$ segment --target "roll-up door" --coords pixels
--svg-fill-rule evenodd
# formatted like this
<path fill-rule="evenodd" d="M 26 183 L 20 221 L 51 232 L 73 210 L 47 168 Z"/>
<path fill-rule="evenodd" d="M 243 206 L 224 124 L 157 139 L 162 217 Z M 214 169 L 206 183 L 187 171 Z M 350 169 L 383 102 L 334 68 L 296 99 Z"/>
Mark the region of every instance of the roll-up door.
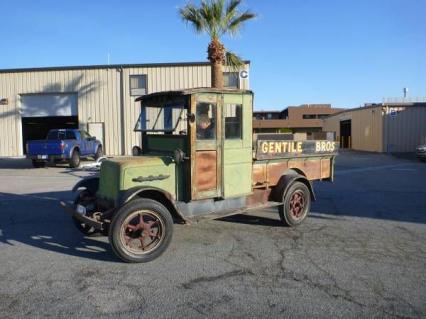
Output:
<path fill-rule="evenodd" d="M 21 95 L 21 111 L 22 117 L 39 117 L 62 116 L 77 116 L 77 93 L 60 93 L 58 94 L 31 94 Z"/>

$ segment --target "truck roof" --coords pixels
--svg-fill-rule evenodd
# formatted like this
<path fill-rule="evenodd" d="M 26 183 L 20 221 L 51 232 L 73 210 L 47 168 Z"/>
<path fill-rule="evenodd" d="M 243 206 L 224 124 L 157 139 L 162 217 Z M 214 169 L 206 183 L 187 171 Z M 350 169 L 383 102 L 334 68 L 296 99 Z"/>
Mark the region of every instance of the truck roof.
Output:
<path fill-rule="evenodd" d="M 176 90 L 171 91 L 167 91 L 157 92 L 141 96 L 135 99 L 135 101 L 139 101 L 147 99 L 154 97 L 167 95 L 170 96 L 179 96 L 188 95 L 196 93 L 230 93 L 249 94 L 253 94 L 253 91 L 249 90 L 233 89 L 227 89 L 207 88 L 192 88 L 188 89 Z"/>

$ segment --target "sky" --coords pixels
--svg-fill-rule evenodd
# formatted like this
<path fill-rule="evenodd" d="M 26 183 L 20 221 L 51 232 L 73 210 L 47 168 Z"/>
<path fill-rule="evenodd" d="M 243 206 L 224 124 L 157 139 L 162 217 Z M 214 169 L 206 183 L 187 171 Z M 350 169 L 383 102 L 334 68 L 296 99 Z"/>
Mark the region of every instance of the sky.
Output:
<path fill-rule="evenodd" d="M 384 98 L 403 96 L 403 88 L 408 87 L 410 97 L 426 97 L 426 0 L 245 0 L 241 6 L 243 10 L 249 9 L 258 15 L 254 21 L 248 21 L 237 36 L 222 38 L 225 46 L 251 62 L 249 78 L 251 88 L 255 94 L 255 110 L 279 110 L 291 105 L 319 103 L 330 103 L 335 107 L 357 107 L 365 103 L 382 102 Z M 179 18 L 178 8 L 186 4 L 185 0 L 163 0 L 159 1 L 141 0 L 26 0 L 0 0 L 0 69 L 57 66 L 107 64 L 109 55 L 111 64 L 179 62 L 206 61 L 206 51 L 209 40 L 208 36 L 197 34 Z"/>

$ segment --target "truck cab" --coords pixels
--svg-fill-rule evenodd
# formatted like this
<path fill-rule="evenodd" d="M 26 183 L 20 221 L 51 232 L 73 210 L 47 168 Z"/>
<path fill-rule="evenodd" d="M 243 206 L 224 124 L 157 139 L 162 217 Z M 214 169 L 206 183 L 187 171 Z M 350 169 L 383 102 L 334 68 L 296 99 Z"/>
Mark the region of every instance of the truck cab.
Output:
<path fill-rule="evenodd" d="M 81 190 L 73 207 L 65 207 L 73 216 L 82 231 L 87 234 L 100 231 L 108 235 L 114 252 L 122 259 L 129 262 L 145 262 L 158 257 L 166 248 L 171 239 L 173 221 L 187 223 L 207 217 L 213 218 L 242 212 L 251 209 L 275 206 L 284 225 L 297 226 L 305 219 L 309 211 L 311 200 L 315 199 L 311 180 L 332 180 L 334 159 L 338 147 L 334 141 L 295 141 L 291 134 L 252 134 L 253 92 L 246 90 L 223 90 L 208 88 L 199 88 L 178 91 L 155 93 L 138 98 L 141 106 L 141 112 L 134 130 L 142 135 L 141 156 L 126 157 L 104 161 L 101 166 L 100 177 L 83 181 L 76 185 L 74 191 Z"/>

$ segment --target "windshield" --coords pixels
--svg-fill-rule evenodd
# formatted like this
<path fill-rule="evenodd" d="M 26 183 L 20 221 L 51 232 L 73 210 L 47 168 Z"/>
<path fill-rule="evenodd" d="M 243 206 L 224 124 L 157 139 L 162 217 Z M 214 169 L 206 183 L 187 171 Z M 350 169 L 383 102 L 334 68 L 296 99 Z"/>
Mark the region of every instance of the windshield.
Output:
<path fill-rule="evenodd" d="M 143 105 L 141 108 L 141 112 L 135 127 L 134 131 L 151 132 L 166 132 L 180 134 L 185 134 L 186 130 L 186 117 L 185 108 L 183 104 L 174 104 L 166 105 L 162 107 L 152 107 Z"/>

